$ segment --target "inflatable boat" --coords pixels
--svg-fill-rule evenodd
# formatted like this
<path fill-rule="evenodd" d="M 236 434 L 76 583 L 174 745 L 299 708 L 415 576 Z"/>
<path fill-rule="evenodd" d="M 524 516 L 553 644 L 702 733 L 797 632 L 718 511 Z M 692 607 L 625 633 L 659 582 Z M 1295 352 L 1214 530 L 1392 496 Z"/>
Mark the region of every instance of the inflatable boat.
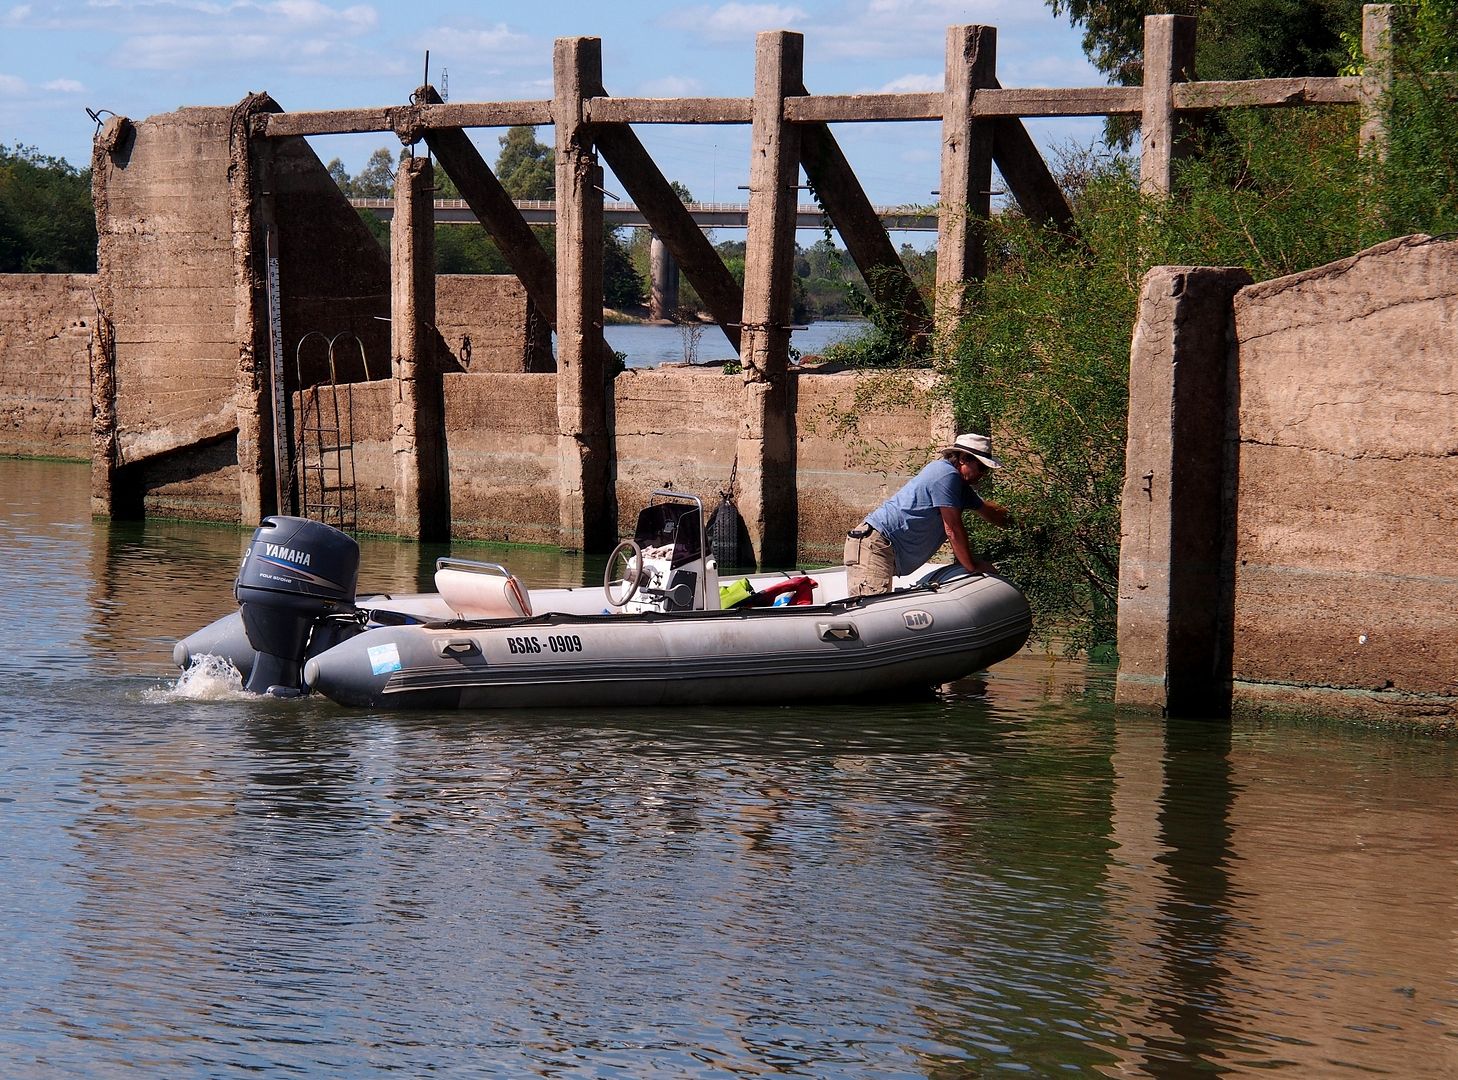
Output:
<path fill-rule="evenodd" d="M 286 698 L 316 692 L 344 705 L 383 709 L 467 709 L 771 702 L 875 696 L 925 690 L 984 669 L 1020 650 L 1032 628 L 1028 606 L 1020 591 L 999 577 L 969 573 L 959 566 L 930 564 L 895 582 L 892 593 L 868 598 L 847 597 L 844 568 L 742 576 L 721 583 L 706 535 L 702 503 L 696 496 L 661 490 L 639 516 L 634 537 L 619 544 L 609 559 L 602 588 L 529 589 L 500 564 L 448 558 L 437 561 L 434 593 L 355 596 L 359 548 L 348 534 L 305 518 L 270 516 L 256 530 L 234 585 L 239 609 L 177 643 L 173 659 L 184 670 L 204 655 L 222 656 L 241 672 L 247 690 Z"/>

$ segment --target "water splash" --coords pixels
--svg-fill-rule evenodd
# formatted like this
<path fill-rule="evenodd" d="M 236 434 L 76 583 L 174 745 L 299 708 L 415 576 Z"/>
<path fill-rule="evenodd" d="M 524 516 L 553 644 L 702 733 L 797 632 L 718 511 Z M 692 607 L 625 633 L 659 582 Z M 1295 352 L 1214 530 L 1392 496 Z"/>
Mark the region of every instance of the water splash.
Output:
<path fill-rule="evenodd" d="M 253 700 L 255 696 L 244 691 L 241 672 L 228 660 L 215 655 L 205 654 L 194 658 L 192 663 L 173 684 L 146 691 L 142 699 L 151 704 L 187 701 Z"/>

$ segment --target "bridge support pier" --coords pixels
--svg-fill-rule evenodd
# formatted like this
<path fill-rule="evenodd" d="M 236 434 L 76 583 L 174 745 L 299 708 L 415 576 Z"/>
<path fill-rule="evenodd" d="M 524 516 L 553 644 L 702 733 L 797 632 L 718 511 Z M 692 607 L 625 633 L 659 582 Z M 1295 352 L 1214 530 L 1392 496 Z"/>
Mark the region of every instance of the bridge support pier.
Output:
<path fill-rule="evenodd" d="M 650 318 L 659 321 L 673 319 L 679 307 L 679 276 L 678 265 L 667 245 L 655 233 L 651 235 L 650 246 L 651 292 L 650 301 Z"/>

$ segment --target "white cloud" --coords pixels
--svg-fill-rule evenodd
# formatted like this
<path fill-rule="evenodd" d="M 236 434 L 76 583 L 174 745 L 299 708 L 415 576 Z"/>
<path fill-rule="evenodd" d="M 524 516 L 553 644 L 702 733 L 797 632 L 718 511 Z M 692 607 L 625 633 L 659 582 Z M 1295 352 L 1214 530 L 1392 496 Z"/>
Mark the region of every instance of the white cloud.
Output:
<path fill-rule="evenodd" d="M 128 37 L 114 54 L 119 66 L 124 68 L 168 71 L 203 64 L 225 66 L 232 63 L 274 56 L 277 45 L 276 39 L 267 35 L 236 33 L 220 34 L 157 33 Z"/>
<path fill-rule="evenodd" d="M 939 73 L 935 75 L 917 74 L 907 74 L 892 80 L 879 88 L 879 92 L 894 93 L 903 92 L 910 93 L 941 92 L 944 88 L 944 75 Z"/>
<path fill-rule="evenodd" d="M 701 80 L 682 76 L 667 76 L 645 81 L 638 85 L 638 96 L 661 98 L 704 96 L 705 92 Z"/>
<path fill-rule="evenodd" d="M 20 26 L 27 22 L 32 14 L 32 7 L 28 4 L 14 6 L 7 10 L 0 20 L 0 24 L 11 26 Z"/>
<path fill-rule="evenodd" d="M 476 88 L 490 87 L 485 97 L 472 93 L 461 100 L 489 100 L 514 96 L 503 94 L 501 74 L 507 69 L 539 67 L 551 68 L 551 50 L 549 46 L 503 22 L 484 27 L 455 24 L 438 25 L 414 35 L 416 48 L 430 51 L 432 74 L 452 69 L 464 80 L 459 90 L 464 91 L 466 81 Z M 439 76 L 435 75 L 432 81 L 439 82 Z M 550 89 L 544 96 L 552 96 Z"/>
<path fill-rule="evenodd" d="M 825 41 L 815 51 L 832 58 L 861 60 L 931 54 L 940 57 L 944 51 L 947 28 L 955 25 L 982 24 L 999 28 L 999 54 L 1009 43 L 1027 45 L 1030 37 L 1046 34 L 1051 14 L 1039 0 L 870 0 L 862 5 L 853 5 L 843 19 L 823 22 L 818 33 Z"/>
<path fill-rule="evenodd" d="M 84 92 L 85 86 L 75 79 L 59 78 L 43 83 L 43 89 L 50 92 L 63 93 L 79 93 Z"/>
<path fill-rule="evenodd" d="M 24 79 L 14 76 L 0 73 L 0 94 L 11 97 L 19 97 L 27 94 L 28 86 Z"/>
<path fill-rule="evenodd" d="M 741 40 L 763 30 L 791 28 L 801 28 L 810 17 L 804 9 L 795 6 L 772 4 L 751 4 L 732 2 L 713 8 L 701 7 L 681 10 L 665 20 L 672 26 L 689 30 L 715 41 Z"/>
<path fill-rule="evenodd" d="M 329 29 L 338 28 L 353 34 L 363 33 L 374 29 L 378 23 L 378 15 L 374 8 L 367 5 L 355 5 L 337 10 L 317 0 L 276 0 L 264 6 L 265 11 L 282 17 L 292 28 L 319 27 Z"/>

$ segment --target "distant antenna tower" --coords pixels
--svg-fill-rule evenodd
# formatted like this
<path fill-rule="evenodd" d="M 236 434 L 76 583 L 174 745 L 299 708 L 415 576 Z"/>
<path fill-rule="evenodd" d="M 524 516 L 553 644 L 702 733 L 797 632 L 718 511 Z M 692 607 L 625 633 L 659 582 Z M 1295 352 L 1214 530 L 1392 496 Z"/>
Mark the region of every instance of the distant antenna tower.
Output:
<path fill-rule="evenodd" d="M 441 85 L 439 89 L 439 93 L 442 101 L 449 101 L 449 90 L 448 69 L 443 68 L 441 76 Z"/>

